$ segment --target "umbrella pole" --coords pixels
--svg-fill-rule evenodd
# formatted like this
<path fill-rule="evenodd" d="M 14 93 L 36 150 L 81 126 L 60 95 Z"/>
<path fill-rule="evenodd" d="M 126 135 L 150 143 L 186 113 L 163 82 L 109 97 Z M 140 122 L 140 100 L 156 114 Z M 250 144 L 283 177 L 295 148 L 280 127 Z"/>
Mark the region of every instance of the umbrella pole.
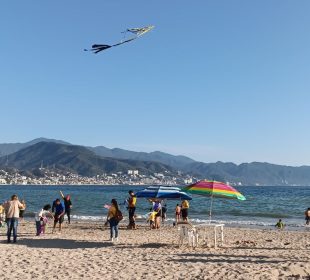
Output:
<path fill-rule="evenodd" d="M 210 210 L 209 213 L 209 222 L 211 223 L 212 212 L 213 198 L 213 193 L 211 196 Z"/>

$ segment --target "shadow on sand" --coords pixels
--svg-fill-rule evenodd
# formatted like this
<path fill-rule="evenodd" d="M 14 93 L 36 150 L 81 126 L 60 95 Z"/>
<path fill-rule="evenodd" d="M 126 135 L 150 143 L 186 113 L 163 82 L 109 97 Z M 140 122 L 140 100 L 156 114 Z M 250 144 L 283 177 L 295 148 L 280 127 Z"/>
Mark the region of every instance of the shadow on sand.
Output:
<path fill-rule="evenodd" d="M 113 246 L 114 245 L 110 242 L 101 242 L 81 241 L 69 239 L 21 239 L 15 244 L 18 245 L 23 245 L 32 248 L 46 248 L 67 249 L 84 249 L 97 248 L 101 248 Z"/>

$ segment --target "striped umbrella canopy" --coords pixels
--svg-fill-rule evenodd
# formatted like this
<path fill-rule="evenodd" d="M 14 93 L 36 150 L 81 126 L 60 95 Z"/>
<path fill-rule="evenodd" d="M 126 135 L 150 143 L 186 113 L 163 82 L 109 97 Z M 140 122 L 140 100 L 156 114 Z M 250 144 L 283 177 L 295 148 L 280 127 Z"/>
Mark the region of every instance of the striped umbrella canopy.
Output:
<path fill-rule="evenodd" d="M 222 182 L 215 181 L 211 180 L 202 180 L 195 183 L 185 187 L 182 190 L 186 192 L 199 195 L 216 197 L 242 200 L 246 200 L 246 198 L 239 192 L 236 189 L 229 185 Z"/>
<path fill-rule="evenodd" d="M 211 198 L 210 208 L 209 215 L 209 221 L 211 224 L 212 209 L 213 201 L 213 197 L 225 198 L 232 199 L 242 200 L 246 200 L 246 198 L 239 192 L 231 186 L 227 184 L 220 182 L 212 180 L 202 180 L 190 185 L 183 188 L 182 187 L 182 191 L 194 194 L 205 196 L 210 196 Z"/>
<path fill-rule="evenodd" d="M 185 200 L 189 200 L 193 199 L 189 195 L 182 191 L 181 190 L 180 188 L 168 186 L 149 186 L 143 190 L 136 193 L 136 197 L 141 197 L 151 199 L 157 199 L 161 200 L 166 199 L 179 200 L 177 199 Z"/>

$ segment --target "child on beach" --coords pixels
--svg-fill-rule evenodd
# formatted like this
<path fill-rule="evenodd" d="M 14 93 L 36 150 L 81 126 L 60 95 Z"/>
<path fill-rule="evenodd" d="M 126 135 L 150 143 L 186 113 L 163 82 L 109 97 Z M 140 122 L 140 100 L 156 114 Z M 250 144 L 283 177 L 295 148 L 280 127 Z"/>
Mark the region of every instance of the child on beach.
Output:
<path fill-rule="evenodd" d="M 147 223 L 148 221 L 150 225 L 150 229 L 154 229 L 155 227 L 155 220 L 157 212 L 156 211 L 152 211 L 152 208 L 151 210 L 152 212 L 150 213 L 148 218 Z"/>
<path fill-rule="evenodd" d="M 160 201 L 157 201 L 153 202 L 153 211 L 157 212 L 157 214 L 155 216 L 155 228 L 158 229 L 159 229 L 160 225 L 160 219 L 162 215 L 162 207 Z"/>
<path fill-rule="evenodd" d="M 277 227 L 277 228 L 282 230 L 283 228 L 284 230 L 285 225 L 280 218 L 279 220 L 276 224 L 275 227 Z"/>
<path fill-rule="evenodd" d="M 48 217 L 54 218 L 53 214 L 48 210 L 51 209 L 51 205 L 50 204 L 46 204 L 39 212 L 37 212 L 35 216 L 36 228 L 36 235 L 38 236 L 44 234 L 46 230 L 46 228 L 48 221 Z"/>
<path fill-rule="evenodd" d="M 181 212 L 181 206 L 180 208 L 179 204 L 177 204 L 175 210 L 175 216 L 176 224 L 180 222 Z"/>
<path fill-rule="evenodd" d="M 22 209 L 21 207 L 19 211 L 19 216 L 22 221 L 24 217 L 25 208 L 26 210 L 26 205 L 25 200 L 21 200 L 21 202 L 23 205 Z"/>

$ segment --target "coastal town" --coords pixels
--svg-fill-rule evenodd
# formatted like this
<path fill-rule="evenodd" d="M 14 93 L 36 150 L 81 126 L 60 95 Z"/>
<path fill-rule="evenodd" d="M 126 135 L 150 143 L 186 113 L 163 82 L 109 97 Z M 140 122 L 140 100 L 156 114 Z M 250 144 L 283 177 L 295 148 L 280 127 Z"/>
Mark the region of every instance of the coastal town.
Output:
<path fill-rule="evenodd" d="M 108 174 L 101 174 L 91 177 L 82 176 L 75 173 L 64 171 L 44 168 L 40 168 L 31 173 L 20 171 L 16 169 L 8 170 L 0 169 L 0 185 L 170 185 L 172 186 L 177 185 L 190 184 L 198 179 L 196 178 L 179 172 L 175 174 L 154 173 L 150 175 L 140 174 L 139 170 L 127 170 L 127 172 L 120 172 Z"/>

